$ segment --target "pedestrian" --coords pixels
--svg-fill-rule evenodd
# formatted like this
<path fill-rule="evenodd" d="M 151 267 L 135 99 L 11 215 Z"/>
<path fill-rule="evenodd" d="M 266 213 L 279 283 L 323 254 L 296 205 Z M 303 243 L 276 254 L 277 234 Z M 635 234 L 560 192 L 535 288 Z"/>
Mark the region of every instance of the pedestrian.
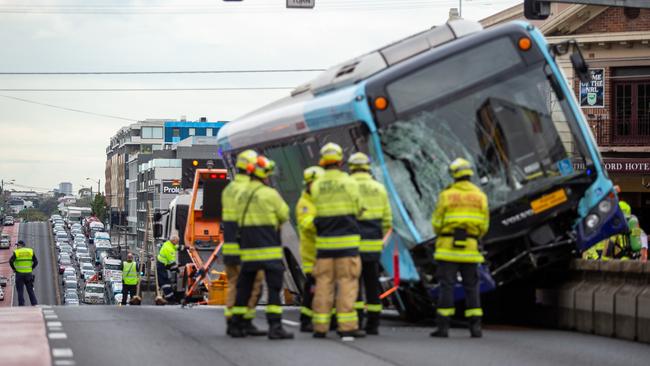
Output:
<path fill-rule="evenodd" d="M 306 278 L 305 279 L 300 319 L 300 331 L 309 333 L 313 332 L 312 316 L 313 316 L 312 304 L 315 288 L 315 281 L 312 272 L 316 257 L 315 238 L 316 234 L 313 222 L 316 213 L 316 209 L 311 198 L 311 187 L 314 181 L 324 175 L 324 169 L 318 166 L 313 166 L 304 170 L 303 175 L 303 179 L 304 189 L 297 203 L 295 210 L 296 219 L 300 240 L 300 253 L 302 264 L 302 268 Z"/>
<path fill-rule="evenodd" d="M 436 240 L 434 257 L 437 265 L 437 276 L 440 286 L 437 308 L 437 330 L 430 335 L 434 337 L 448 337 L 448 332 L 450 325 L 450 317 L 455 314 L 454 299 L 454 287 L 459 271 L 462 278 L 462 284 L 464 288 L 466 305 L 465 316 L 469 321 L 471 337 L 482 337 L 481 320 L 483 313 L 480 303 L 478 267 L 484 260 L 483 255 L 479 251 L 479 239 L 487 233 L 489 225 L 489 213 L 487 196 L 475 185 L 470 180 L 473 173 L 471 164 L 466 159 L 458 158 L 449 165 L 449 170 L 454 182 L 439 194 L 436 209 L 432 216 L 432 225 L 437 236 Z"/>
<path fill-rule="evenodd" d="M 36 296 L 34 292 L 34 283 L 35 277 L 33 274 L 33 270 L 39 264 L 32 248 L 27 248 L 22 240 L 17 241 L 17 248 L 13 253 L 9 261 L 11 267 L 15 274 L 15 283 L 17 292 L 19 306 L 24 306 L 25 302 L 23 292 L 23 288 L 26 288 L 31 304 L 33 306 L 38 305 Z"/>
<path fill-rule="evenodd" d="M 312 200 L 316 209 L 314 224 L 316 232 L 316 262 L 312 273 L 316 281 L 316 287 L 313 302 L 313 325 L 315 338 L 324 338 L 329 328 L 332 315 L 331 311 L 336 297 L 336 314 L 338 335 L 345 341 L 352 340 L 356 337 L 363 337 L 366 333 L 358 329 L 358 315 L 354 308 L 358 293 L 361 264 L 359 253 L 360 233 L 357 219 L 362 215 L 362 206 L 358 183 L 347 174 L 341 170 L 343 159 L 343 149 L 335 143 L 328 143 L 321 148 L 319 165 L 325 169 L 324 175 L 313 183 L 311 189 Z"/>
<path fill-rule="evenodd" d="M 370 173 L 370 159 L 366 154 L 359 152 L 351 155 L 348 161 L 348 165 L 351 175 L 357 182 L 359 186 L 359 193 L 364 203 L 364 211 L 359 220 L 359 226 L 361 238 L 360 245 L 360 255 L 362 263 L 358 301 L 355 305 L 359 318 L 359 328 L 363 327 L 363 323 L 365 318 L 364 309 L 367 314 L 367 322 L 365 326 L 366 334 L 377 335 L 382 307 L 380 297 L 380 286 L 379 282 L 380 268 L 379 262 L 383 248 L 383 239 L 392 227 L 392 216 L 391 207 L 385 187 L 380 183 L 373 179 Z M 362 287 L 364 289 L 366 301 L 362 300 Z"/>
<path fill-rule="evenodd" d="M 237 284 L 237 292 L 235 305 L 232 309 L 231 331 L 230 335 L 235 338 L 248 336 L 245 328 L 244 317 L 249 311 L 248 303 L 251 297 L 254 283 L 259 271 L 264 270 L 268 296 L 268 303 L 265 310 L 269 326 L 268 339 L 293 339 L 293 334 L 283 329 L 282 322 L 281 292 L 284 278 L 283 249 L 281 241 L 280 228 L 289 218 L 289 208 L 278 192 L 274 189 L 268 186 L 268 178 L 274 171 L 275 163 L 263 156 L 258 156 L 249 185 L 237 198 L 239 216 L 238 225 L 240 236 L 240 248 L 241 270 Z"/>
<path fill-rule="evenodd" d="M 121 305 L 124 306 L 127 304 L 127 297 L 130 295 L 132 299 L 136 296 L 137 286 L 139 279 L 136 263 L 134 262 L 134 258 L 132 253 L 128 253 L 126 261 L 123 262 L 122 271 L 122 278 L 123 284 L 122 289 L 122 298 Z"/>
<path fill-rule="evenodd" d="M 237 289 L 237 284 L 241 269 L 240 248 L 238 230 L 238 224 L 237 197 L 246 190 L 251 180 L 250 175 L 254 169 L 259 154 L 252 150 L 245 150 L 237 156 L 236 165 L 237 173 L 234 178 L 225 188 L 222 193 L 222 220 L 224 240 L 222 252 L 227 280 L 227 298 L 224 313 L 227 325 L 226 333 L 231 334 L 232 310 L 235 304 Z M 266 331 L 260 330 L 252 323 L 256 313 L 255 308 L 260 298 L 262 283 L 264 279 L 264 271 L 258 271 L 248 305 L 248 310 L 244 317 L 243 322 L 247 335 L 256 336 L 267 335 Z"/>
<path fill-rule="evenodd" d="M 158 284 L 163 293 L 164 299 L 166 303 L 174 303 L 174 292 L 172 288 L 170 276 L 167 271 L 178 272 L 178 251 L 179 237 L 174 235 L 162 245 L 157 256 L 157 272 Z"/>

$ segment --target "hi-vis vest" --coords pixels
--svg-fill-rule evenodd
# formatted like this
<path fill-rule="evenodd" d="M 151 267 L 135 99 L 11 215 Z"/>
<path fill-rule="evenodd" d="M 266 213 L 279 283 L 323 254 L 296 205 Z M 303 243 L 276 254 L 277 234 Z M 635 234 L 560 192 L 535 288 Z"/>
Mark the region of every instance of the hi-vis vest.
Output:
<path fill-rule="evenodd" d="M 234 178 L 225 188 L 222 193 L 222 218 L 224 241 L 222 249 L 222 253 L 225 264 L 236 264 L 240 263 L 239 253 L 238 230 L 238 224 L 237 197 L 247 188 L 250 181 L 250 177 L 244 174 L 237 174 Z"/>
<path fill-rule="evenodd" d="M 281 225 L 288 220 L 289 212 L 288 206 L 277 191 L 257 180 L 251 180 L 246 190 L 237 197 L 237 210 L 239 217 L 238 224 L 240 236 L 240 256 L 242 264 L 249 263 L 278 265 L 282 266 L 283 252 L 279 231 Z"/>
<path fill-rule="evenodd" d="M 129 285 L 136 285 L 138 282 L 138 273 L 136 267 L 136 263 L 134 262 L 125 262 L 127 261 L 123 262 L 122 277 L 124 284 Z"/>
<path fill-rule="evenodd" d="M 157 257 L 157 260 L 166 266 L 172 263 L 177 263 L 177 247 L 172 242 L 168 240 L 162 246 Z"/>
<path fill-rule="evenodd" d="M 321 178 L 317 179 L 311 186 L 312 201 L 316 207 L 316 216 L 314 220 L 317 235 L 316 241 L 317 258 L 325 258 L 355 256 L 359 254 L 360 234 L 357 221 L 362 213 L 362 206 L 358 183 L 346 173 L 336 169 L 328 169 Z"/>
<path fill-rule="evenodd" d="M 437 236 L 436 241 L 435 260 L 463 263 L 482 263 L 484 259 L 478 248 L 478 239 L 488 231 L 489 225 L 489 213 L 487 197 L 481 190 L 469 181 L 458 181 L 440 193 L 437 206 L 432 218 L 432 225 Z M 461 242 L 454 240 L 454 235 L 459 230 L 464 230 L 467 238 Z"/>
<path fill-rule="evenodd" d="M 316 209 L 309 194 L 304 190 L 298 201 L 295 210 L 296 219 L 300 241 L 300 252 L 304 274 L 311 273 L 316 259 L 315 239 L 316 235 L 315 229 L 313 225 Z"/>
<path fill-rule="evenodd" d="M 14 262 L 14 266 L 17 273 L 32 273 L 33 267 L 33 248 L 19 248 L 14 251 L 15 258 Z"/>
<path fill-rule="evenodd" d="M 361 236 L 360 249 L 360 253 L 363 260 L 379 260 L 383 246 L 383 237 L 392 226 L 392 214 L 387 192 L 382 184 L 374 180 L 369 173 L 361 172 L 351 174 L 359 186 L 359 195 L 363 198 L 364 209 L 361 216 L 358 221 Z"/>

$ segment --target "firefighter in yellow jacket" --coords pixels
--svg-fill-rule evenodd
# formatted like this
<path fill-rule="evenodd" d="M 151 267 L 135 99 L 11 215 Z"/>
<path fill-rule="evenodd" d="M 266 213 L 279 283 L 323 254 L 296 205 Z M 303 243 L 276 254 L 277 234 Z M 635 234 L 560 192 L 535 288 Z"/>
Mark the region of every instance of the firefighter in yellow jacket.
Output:
<path fill-rule="evenodd" d="M 233 179 L 222 192 L 222 221 L 224 237 L 224 242 L 222 252 L 228 284 L 225 314 L 227 325 L 226 333 L 230 334 L 231 329 L 232 309 L 235 304 L 237 283 L 241 269 L 239 253 L 238 217 L 237 204 L 237 198 L 248 186 L 250 182 L 250 175 L 253 171 L 259 154 L 252 150 L 246 150 L 237 155 L 236 165 L 237 173 Z M 259 271 L 255 281 L 248 305 L 250 310 L 244 315 L 243 323 L 247 334 L 253 336 L 267 335 L 267 333 L 256 328 L 252 321 L 255 316 L 255 307 L 260 297 L 263 278 L 263 271 Z"/>
<path fill-rule="evenodd" d="M 452 184 L 440 193 L 435 211 L 432 218 L 433 228 L 437 236 L 435 253 L 434 257 L 437 264 L 437 276 L 440 286 L 437 310 L 437 321 L 438 329 L 430 335 L 436 337 L 448 337 L 448 332 L 450 325 L 450 318 L 455 313 L 453 289 L 457 277 L 457 273 L 460 272 L 465 293 L 466 301 L 465 317 L 469 320 L 471 337 L 481 337 L 481 319 L 483 312 L 480 304 L 478 266 L 484 259 L 479 250 L 478 243 L 480 238 L 487 233 L 489 226 L 489 213 L 487 196 L 479 188 L 470 181 L 473 172 L 471 164 L 466 159 L 458 158 L 450 164 L 449 171 L 454 180 Z"/>
<path fill-rule="evenodd" d="M 359 220 L 359 227 L 361 236 L 360 249 L 360 254 L 362 262 L 362 270 L 358 300 L 355 306 L 359 316 L 359 324 L 361 328 L 365 316 L 364 309 L 367 313 L 367 322 L 365 326 L 366 333 L 372 335 L 378 335 L 379 320 L 382 308 L 381 300 L 379 298 L 380 291 L 379 280 L 379 262 L 383 246 L 383 238 L 392 227 L 392 214 L 387 192 L 382 184 L 374 180 L 370 173 L 370 159 L 366 154 L 359 152 L 351 155 L 347 162 L 351 175 L 358 183 L 360 196 L 363 197 L 364 207 L 363 213 Z M 366 301 L 363 302 L 361 287 L 364 289 Z"/>
<path fill-rule="evenodd" d="M 312 200 L 316 208 L 314 223 L 316 231 L 316 262 L 312 273 L 316 281 L 316 287 L 313 303 L 313 325 L 315 338 L 324 338 L 330 326 L 331 312 L 336 296 L 336 315 L 339 335 L 345 340 L 352 340 L 356 337 L 365 336 L 365 332 L 358 330 L 358 315 L 353 306 L 357 297 L 361 265 L 359 254 L 360 233 L 357 220 L 362 214 L 362 204 L 357 182 L 341 169 L 343 158 L 343 149 L 335 143 L 328 143 L 321 148 L 319 165 L 325 169 L 324 175 L 313 183 L 311 189 Z"/>
<path fill-rule="evenodd" d="M 244 327 L 243 320 L 249 309 L 247 305 L 249 300 L 258 271 L 263 270 L 265 274 L 266 285 L 268 292 L 268 302 L 266 308 L 266 314 L 269 326 L 268 339 L 293 339 L 293 334 L 283 330 L 282 321 L 281 293 L 283 282 L 284 269 L 283 260 L 283 249 L 281 241 L 280 226 L 289 219 L 289 207 L 276 190 L 268 186 L 268 177 L 272 174 L 275 164 L 264 156 L 259 156 L 256 163 L 251 177 L 251 181 L 245 191 L 237 197 L 238 224 L 240 235 L 240 246 L 241 270 L 237 285 L 237 293 L 235 305 L 232 309 L 233 315 L 230 336 L 235 337 L 244 337 L 248 335 Z"/>
<path fill-rule="evenodd" d="M 315 180 L 324 175 L 324 169 L 318 166 L 313 166 L 304 170 L 303 176 L 305 188 L 302 193 L 297 203 L 295 210 L 296 219 L 300 240 L 300 252 L 302 263 L 302 268 L 306 278 L 304 286 L 300 320 L 300 332 L 313 332 L 312 319 L 312 304 L 315 287 L 315 281 L 312 275 L 312 271 L 316 258 L 315 238 L 316 234 L 313 222 L 316 210 L 311 198 L 311 186 Z"/>

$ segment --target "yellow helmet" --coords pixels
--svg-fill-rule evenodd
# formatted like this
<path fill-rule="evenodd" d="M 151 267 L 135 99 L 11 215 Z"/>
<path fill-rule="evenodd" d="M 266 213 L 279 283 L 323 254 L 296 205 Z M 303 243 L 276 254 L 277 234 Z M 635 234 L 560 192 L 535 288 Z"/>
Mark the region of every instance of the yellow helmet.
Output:
<path fill-rule="evenodd" d="M 324 169 L 319 166 L 312 166 L 307 168 L 306 168 L 303 173 L 304 183 L 308 184 L 323 176 L 324 174 Z"/>
<path fill-rule="evenodd" d="M 253 150 L 249 149 L 242 152 L 237 155 L 236 166 L 239 169 L 248 171 L 250 174 L 254 170 L 254 166 L 259 155 Z"/>
<path fill-rule="evenodd" d="M 623 213 L 626 218 L 632 217 L 631 216 L 632 214 L 630 205 L 626 202 L 624 201 L 619 201 L 619 207 Z"/>
<path fill-rule="evenodd" d="M 326 144 L 321 148 L 320 153 L 320 160 L 319 165 L 324 166 L 334 163 L 342 162 L 343 158 L 343 152 L 342 148 L 338 144 L 330 142 Z"/>
<path fill-rule="evenodd" d="M 365 154 L 361 152 L 358 152 L 351 155 L 347 162 L 351 170 L 361 170 L 370 171 L 370 161 L 369 157 Z"/>
<path fill-rule="evenodd" d="M 449 171 L 451 176 L 455 179 L 459 179 L 465 177 L 469 177 L 473 175 L 472 167 L 470 162 L 462 158 L 456 158 L 449 166 Z"/>
<path fill-rule="evenodd" d="M 275 167 L 275 162 L 265 157 L 266 156 L 259 155 L 256 160 L 252 174 L 261 179 L 267 178 L 273 174 Z"/>

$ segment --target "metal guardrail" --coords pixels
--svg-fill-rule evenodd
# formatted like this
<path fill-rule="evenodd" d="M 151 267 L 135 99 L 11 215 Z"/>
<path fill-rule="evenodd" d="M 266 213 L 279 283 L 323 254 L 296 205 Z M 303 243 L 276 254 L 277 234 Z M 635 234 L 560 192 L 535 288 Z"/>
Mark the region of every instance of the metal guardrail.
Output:
<path fill-rule="evenodd" d="M 572 263 L 569 279 L 557 287 L 549 289 L 539 289 L 537 293 L 541 307 L 545 312 L 548 325 L 562 329 L 575 330 L 580 332 L 650 343 L 650 263 L 642 263 L 638 261 L 623 261 L 615 260 L 603 262 L 579 259 Z"/>

